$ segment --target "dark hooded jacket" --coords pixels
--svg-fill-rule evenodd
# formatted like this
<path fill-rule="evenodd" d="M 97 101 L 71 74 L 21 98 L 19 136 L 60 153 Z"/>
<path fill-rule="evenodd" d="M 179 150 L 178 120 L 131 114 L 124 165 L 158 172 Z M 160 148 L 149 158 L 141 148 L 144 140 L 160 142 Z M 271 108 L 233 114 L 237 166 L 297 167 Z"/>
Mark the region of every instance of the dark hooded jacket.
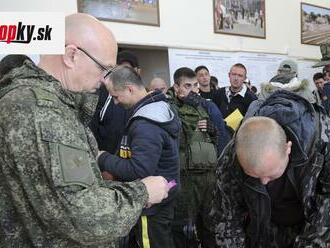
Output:
<path fill-rule="evenodd" d="M 142 99 L 131 109 L 128 122 L 126 126 L 126 134 L 121 141 L 120 153 L 125 156 L 116 156 L 106 152 L 101 155 L 98 160 L 98 164 L 102 170 L 110 172 L 117 180 L 124 181 L 131 181 L 149 176 L 164 176 L 168 181 L 175 180 L 178 185 L 169 192 L 169 197 L 161 204 L 165 204 L 173 199 L 176 192 L 179 186 L 179 154 L 178 139 L 181 127 L 178 119 L 175 113 L 167 102 L 165 95 L 159 91 L 155 91 Z M 147 213 L 154 213 L 160 204 L 158 204 L 144 212 Z"/>
<path fill-rule="evenodd" d="M 265 116 L 275 119 L 284 129 L 288 138 L 293 144 L 288 167 L 282 177 L 283 187 L 279 189 L 280 201 L 284 215 L 288 209 L 291 214 L 297 216 L 287 216 L 293 222 L 284 224 L 279 220 L 274 218 L 274 213 L 278 214 L 279 204 L 270 196 L 269 188 L 261 184 L 259 180 L 246 175 L 241 168 L 236 158 L 234 139 L 228 144 L 219 160 L 217 171 L 217 183 L 210 215 L 213 222 L 212 228 L 215 233 L 217 247 L 249 247 L 253 248 L 270 247 L 325 247 L 330 237 L 330 183 L 330 164 L 327 147 L 329 131 L 327 125 L 323 125 L 326 117 L 317 110 L 317 106 L 313 106 L 305 99 L 293 93 L 285 91 L 278 91 L 264 101 L 257 101 L 251 105 L 246 117 L 257 116 Z M 284 195 L 289 195 L 289 199 L 285 199 Z M 291 208 L 292 199 L 295 207 Z M 318 121 L 319 118 L 324 120 Z"/>

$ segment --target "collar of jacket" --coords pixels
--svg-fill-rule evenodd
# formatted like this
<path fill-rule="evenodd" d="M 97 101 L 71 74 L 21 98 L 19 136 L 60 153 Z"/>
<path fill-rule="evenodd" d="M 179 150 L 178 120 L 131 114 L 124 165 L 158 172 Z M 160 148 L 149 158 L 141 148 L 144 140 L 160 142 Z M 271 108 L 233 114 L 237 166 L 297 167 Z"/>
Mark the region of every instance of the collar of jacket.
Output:
<path fill-rule="evenodd" d="M 98 97 L 95 93 L 79 92 L 73 92 L 69 90 L 64 89 L 59 81 L 41 69 L 36 66 L 33 62 L 29 62 L 28 66 L 32 69 L 39 73 L 39 77 L 51 82 L 56 90 L 56 94 L 62 102 L 68 105 L 77 110 L 78 117 L 82 123 L 86 126 L 88 125 L 92 118 L 97 105 Z"/>
<path fill-rule="evenodd" d="M 313 91 L 314 91 L 314 86 L 306 79 L 305 79 L 301 81 L 297 79 L 299 78 L 294 77 L 286 84 L 281 83 L 277 82 L 262 83 L 260 87 L 260 97 L 261 99 L 265 99 L 271 95 L 273 93 L 279 90 L 285 90 L 296 93 L 298 95 L 304 98 L 311 103 L 313 103 L 317 102 L 316 96 L 315 95 Z"/>
<path fill-rule="evenodd" d="M 129 111 L 129 119 L 128 124 L 129 124 L 134 115 L 138 110 L 144 106 L 153 102 L 163 101 L 167 102 L 168 101 L 165 95 L 160 91 L 156 90 L 156 91 L 151 92 L 148 94 L 134 105 Z"/>
<path fill-rule="evenodd" d="M 177 107 L 180 108 L 187 104 L 188 105 L 193 107 L 197 109 L 199 108 L 197 107 L 203 107 L 204 109 L 208 108 L 206 107 L 209 102 L 210 101 L 208 101 L 199 95 L 200 99 L 198 105 L 189 104 L 179 99 L 175 94 L 174 87 L 172 87 L 174 86 L 170 87 L 166 93 L 166 97 L 168 101 L 172 104 L 173 104 Z"/>
<path fill-rule="evenodd" d="M 185 104 L 184 102 L 177 97 L 176 96 L 173 85 L 172 87 L 170 87 L 166 93 L 166 96 L 169 102 L 180 108 L 181 107 Z"/>

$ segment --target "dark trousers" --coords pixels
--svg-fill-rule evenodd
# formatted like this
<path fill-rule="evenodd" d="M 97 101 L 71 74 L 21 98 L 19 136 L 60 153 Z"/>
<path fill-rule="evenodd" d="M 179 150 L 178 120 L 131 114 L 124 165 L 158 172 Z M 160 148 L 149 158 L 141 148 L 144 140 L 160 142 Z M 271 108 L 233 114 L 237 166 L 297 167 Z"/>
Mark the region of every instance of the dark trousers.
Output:
<path fill-rule="evenodd" d="M 148 216 L 142 215 L 139 219 L 137 223 L 132 230 L 130 234 L 129 243 L 129 248 L 174 248 L 174 246 L 171 228 L 174 214 L 174 203 L 172 202 L 163 207 L 154 215 L 150 215 Z"/>

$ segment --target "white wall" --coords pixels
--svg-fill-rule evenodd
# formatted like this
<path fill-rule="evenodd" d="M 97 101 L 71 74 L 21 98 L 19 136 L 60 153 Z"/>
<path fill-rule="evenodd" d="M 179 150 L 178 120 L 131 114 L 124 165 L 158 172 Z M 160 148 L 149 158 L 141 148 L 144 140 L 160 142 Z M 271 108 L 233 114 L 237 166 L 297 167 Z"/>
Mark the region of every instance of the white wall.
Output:
<path fill-rule="evenodd" d="M 245 51 L 262 52 L 284 54 L 293 57 L 316 59 L 320 59 L 320 52 L 317 46 L 304 45 L 300 44 L 300 4 L 301 0 L 266 0 L 266 31 L 267 39 L 260 39 L 226 35 L 218 34 L 213 33 L 213 0 L 159 0 L 160 4 L 160 27 L 156 27 L 139 25 L 105 22 L 113 31 L 119 42 L 123 44 L 171 47 L 176 48 L 185 48 L 202 49 L 220 51 Z M 77 8 L 77 0 L 31 0 L 27 1 L 17 0 L 0 0 L 0 11 L 62 11 L 67 14 L 76 12 Z M 330 0 L 304 0 L 304 2 L 323 6 L 330 8 Z"/>
<path fill-rule="evenodd" d="M 139 49 L 130 49 L 137 57 L 140 63 L 141 71 L 141 75 L 145 83 L 146 84 L 151 83 L 150 82 L 154 77 L 158 77 L 162 78 L 169 84 L 171 83 L 169 69 L 168 54 L 167 50 L 161 50 Z M 157 60 L 156 64 L 155 60 Z"/>
<path fill-rule="evenodd" d="M 293 57 L 297 57 L 313 59 L 319 59 L 321 55 L 318 46 L 304 45 L 300 43 L 300 0 L 266 0 L 266 39 L 260 39 L 219 34 L 213 32 L 213 0 L 160 0 L 160 28 L 146 26 L 116 23 L 108 23 L 108 25 L 114 32 L 119 42 L 128 44 L 149 45 L 155 46 L 156 45 L 177 48 L 186 48 L 201 49 L 221 51 L 247 51 L 273 53 L 283 54 Z M 330 0 L 304 0 L 304 2 L 318 5 L 330 8 Z"/>

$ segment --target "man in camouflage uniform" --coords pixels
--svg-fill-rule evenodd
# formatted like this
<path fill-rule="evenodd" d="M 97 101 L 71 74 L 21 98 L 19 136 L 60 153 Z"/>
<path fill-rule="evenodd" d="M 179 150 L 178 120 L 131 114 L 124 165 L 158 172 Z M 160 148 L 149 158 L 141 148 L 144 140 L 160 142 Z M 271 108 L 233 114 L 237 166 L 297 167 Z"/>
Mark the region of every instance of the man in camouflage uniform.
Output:
<path fill-rule="evenodd" d="M 214 103 L 203 98 L 197 94 L 198 90 L 198 84 L 195 72 L 189 68 L 183 67 L 177 70 L 174 74 L 174 86 L 170 89 L 168 93 L 170 100 L 177 111 L 182 124 L 182 134 L 180 137 L 180 177 L 182 189 L 176 199 L 176 203 L 173 227 L 173 234 L 176 248 L 184 248 L 205 247 L 209 247 L 209 236 L 207 219 L 206 219 L 210 202 L 211 194 L 215 181 L 215 168 L 218 156 L 229 139 L 221 113 Z"/>
<path fill-rule="evenodd" d="M 109 66 L 114 65 L 117 49 L 117 44 L 111 32 L 93 17 L 83 14 L 74 14 L 66 18 L 66 46 L 64 55 L 49 55 L 41 56 L 39 67 L 35 66 L 32 61 L 26 60 L 23 65 L 12 69 L 2 76 L 0 83 L 0 211 L 0 247 L 116 247 L 120 237 L 127 235 L 131 228 L 135 224 L 145 205 L 158 203 L 167 196 L 167 181 L 161 177 L 151 177 L 128 183 L 115 183 L 102 180 L 95 161 L 97 153 L 95 141 L 87 127 L 90 116 L 93 112 L 91 97 L 87 92 L 93 92 L 105 81 Z"/>
<path fill-rule="evenodd" d="M 213 221 L 212 228 L 215 234 L 216 247 L 228 247 L 233 248 L 244 247 L 253 248 L 318 247 L 326 248 L 330 238 L 330 175 L 329 138 L 328 119 L 320 106 L 311 103 L 301 96 L 285 90 L 278 90 L 263 101 L 258 101 L 250 107 L 245 120 L 232 140 L 225 149 L 219 160 L 217 171 L 217 183 L 210 216 Z"/>

